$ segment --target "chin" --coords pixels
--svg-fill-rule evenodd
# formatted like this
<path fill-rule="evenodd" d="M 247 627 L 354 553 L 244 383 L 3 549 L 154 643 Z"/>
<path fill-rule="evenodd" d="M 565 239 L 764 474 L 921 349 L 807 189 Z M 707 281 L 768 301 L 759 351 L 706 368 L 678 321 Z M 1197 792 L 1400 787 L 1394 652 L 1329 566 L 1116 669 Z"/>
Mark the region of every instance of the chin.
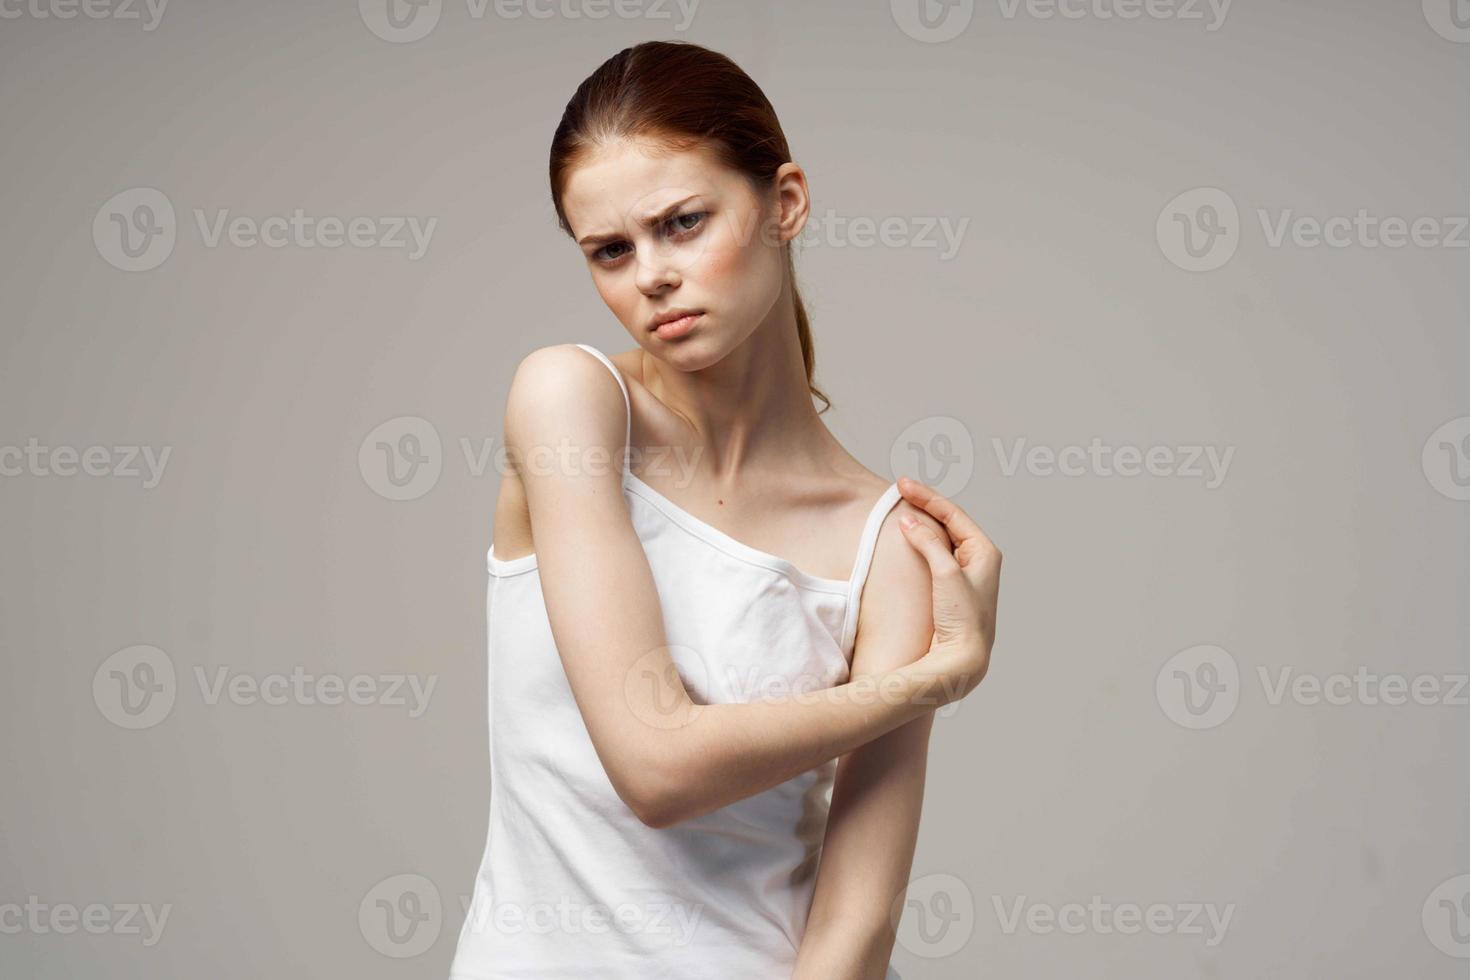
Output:
<path fill-rule="evenodd" d="M 651 342 L 645 349 L 659 360 L 685 373 L 700 370 L 719 362 L 729 351 L 720 338 L 706 329 L 674 342 L 664 342 L 650 334 L 649 338 Z"/>

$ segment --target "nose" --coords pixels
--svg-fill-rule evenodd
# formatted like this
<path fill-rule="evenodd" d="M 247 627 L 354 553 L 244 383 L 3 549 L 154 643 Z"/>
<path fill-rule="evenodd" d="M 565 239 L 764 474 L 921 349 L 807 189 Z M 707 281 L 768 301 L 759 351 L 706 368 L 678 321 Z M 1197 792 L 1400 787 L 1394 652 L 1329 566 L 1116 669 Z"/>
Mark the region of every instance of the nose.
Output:
<path fill-rule="evenodd" d="M 681 276 L 670 250 L 655 248 L 639 249 L 636 276 L 636 285 L 645 295 L 654 296 L 676 287 L 681 283 Z"/>

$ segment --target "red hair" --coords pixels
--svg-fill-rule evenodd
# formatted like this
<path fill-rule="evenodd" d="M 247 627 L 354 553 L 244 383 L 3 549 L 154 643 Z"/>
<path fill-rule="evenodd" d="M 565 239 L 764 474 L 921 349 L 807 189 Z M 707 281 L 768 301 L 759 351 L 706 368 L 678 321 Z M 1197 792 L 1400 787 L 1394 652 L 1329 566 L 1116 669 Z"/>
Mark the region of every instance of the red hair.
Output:
<path fill-rule="evenodd" d="M 676 152 L 704 145 L 725 165 L 745 176 L 759 192 L 773 187 L 777 169 L 792 159 L 789 147 L 774 108 L 756 83 L 727 56 L 690 42 L 650 41 L 623 49 L 601 65 L 581 83 L 567 104 L 552 141 L 549 170 L 551 192 L 559 226 L 571 236 L 562 198 L 567 176 L 583 151 L 622 138 L 643 139 Z M 809 316 L 797 287 L 791 244 L 783 245 L 792 292 L 798 336 L 810 392 L 830 408 L 831 401 L 813 382 L 815 361 Z"/>

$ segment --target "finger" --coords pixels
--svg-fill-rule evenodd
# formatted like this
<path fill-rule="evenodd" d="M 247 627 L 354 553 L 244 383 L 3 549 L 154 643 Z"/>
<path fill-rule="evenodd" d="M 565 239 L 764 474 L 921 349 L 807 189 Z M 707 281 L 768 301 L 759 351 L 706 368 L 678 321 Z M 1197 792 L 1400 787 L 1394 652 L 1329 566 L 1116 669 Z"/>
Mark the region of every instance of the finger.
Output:
<path fill-rule="evenodd" d="M 909 477 L 901 477 L 898 482 L 900 491 L 911 503 L 922 508 L 942 523 L 953 540 L 957 549 L 965 547 L 968 542 L 971 550 L 982 544 L 994 547 L 993 543 L 976 522 L 959 506 L 926 485 Z"/>
<path fill-rule="evenodd" d="M 931 574 L 936 574 L 943 570 L 958 570 L 958 564 L 951 550 L 950 544 L 921 522 L 903 514 L 899 519 L 900 527 L 907 541 L 917 550 L 930 566 Z"/>

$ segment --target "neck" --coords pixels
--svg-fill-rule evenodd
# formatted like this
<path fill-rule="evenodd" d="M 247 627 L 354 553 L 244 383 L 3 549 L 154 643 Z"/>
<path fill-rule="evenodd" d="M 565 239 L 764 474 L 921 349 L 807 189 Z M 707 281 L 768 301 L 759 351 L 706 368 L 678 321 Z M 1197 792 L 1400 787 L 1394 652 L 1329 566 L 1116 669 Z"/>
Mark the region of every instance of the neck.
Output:
<path fill-rule="evenodd" d="M 789 284 L 767 318 L 743 342 L 715 364 L 697 371 L 676 371 L 644 353 L 643 377 L 646 387 L 687 425 L 689 440 L 699 454 L 695 466 L 712 480 L 736 483 L 743 469 L 788 468 L 793 459 L 809 458 L 829 451 L 832 438 L 813 406 L 799 340 Z"/>

